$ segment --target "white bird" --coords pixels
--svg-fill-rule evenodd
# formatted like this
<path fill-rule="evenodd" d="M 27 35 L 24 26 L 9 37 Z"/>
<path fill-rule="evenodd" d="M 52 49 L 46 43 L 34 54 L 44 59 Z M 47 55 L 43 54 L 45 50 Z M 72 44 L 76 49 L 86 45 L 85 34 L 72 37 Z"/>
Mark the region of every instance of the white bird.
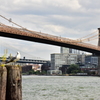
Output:
<path fill-rule="evenodd" d="M 19 60 L 20 58 L 21 57 L 19 52 L 16 53 L 18 54 L 14 57 L 13 57 L 9 60 L 4 63 L 6 64 L 11 62 L 15 62 Z"/>

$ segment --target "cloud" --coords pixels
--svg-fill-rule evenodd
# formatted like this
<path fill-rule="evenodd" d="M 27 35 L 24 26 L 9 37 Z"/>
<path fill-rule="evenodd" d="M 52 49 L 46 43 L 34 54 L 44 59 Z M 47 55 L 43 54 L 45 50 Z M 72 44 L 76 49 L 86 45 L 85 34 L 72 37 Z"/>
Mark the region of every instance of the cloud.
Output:
<path fill-rule="evenodd" d="M 8 57 L 11 53 L 13 57 L 14 56 L 15 56 L 17 51 L 18 51 L 21 53 L 21 57 L 22 59 L 25 55 L 26 58 L 39 59 L 49 60 L 50 58 L 50 54 L 56 52 L 58 52 L 59 54 L 60 47 L 56 46 L 49 45 L 40 43 L 32 42 L 25 41 L 16 39 L 8 38 L 6 38 L 0 37 L 0 45 L 1 49 L 0 52 L 0 56 L 2 56 L 3 55 L 5 50 L 7 49 L 8 51 Z M 44 54 L 45 52 L 45 56 Z"/>
<path fill-rule="evenodd" d="M 85 1 L 79 0 L 79 4 L 83 7 L 87 9 L 95 9 L 100 8 L 99 4 L 100 2 L 99 0 L 93 1 L 95 0 L 87 0 Z"/>
<path fill-rule="evenodd" d="M 58 36 L 71 38 L 76 39 L 84 36 L 95 31 L 99 27 L 100 23 L 100 8 L 99 4 L 100 2 L 99 0 L 93 1 L 95 0 L 85 0 L 87 1 L 81 0 L 1 0 L 0 3 L 1 4 L 0 9 L 0 13 L 6 17 L 8 18 L 12 18 L 12 20 L 22 26 L 31 30 L 37 31 L 49 34 Z M 41 58 L 41 56 L 47 58 L 45 59 L 50 59 L 50 53 L 54 53 L 59 52 L 59 47 L 43 44 L 39 43 L 19 41 L 19 40 L 6 39 L 7 42 L 12 45 L 13 42 L 14 42 L 16 47 L 19 48 L 23 47 L 24 51 L 33 53 L 33 51 L 35 55 L 38 54 Z M 1 22 L 7 25 L 16 26 L 8 22 L 1 18 L 0 17 Z M 43 51 L 46 55 L 44 56 L 43 53 Z M 4 37 L 3 40 L 5 40 Z M 14 41 L 16 41 L 16 43 L 15 43 Z"/>
<path fill-rule="evenodd" d="M 78 0 L 62 0 L 64 1 L 58 0 L 27 0 L 29 1 L 25 0 L 11 0 L 7 1 L 5 0 L 0 3 L 3 3 L 3 6 L 0 7 L 2 9 L 3 7 L 3 10 L 10 13 L 25 14 L 35 14 L 39 15 L 50 14 L 59 14 L 63 13 L 61 14 L 66 14 L 67 11 L 69 11 L 69 9 L 72 10 L 76 10 L 80 8 L 80 6 L 78 2 Z"/>

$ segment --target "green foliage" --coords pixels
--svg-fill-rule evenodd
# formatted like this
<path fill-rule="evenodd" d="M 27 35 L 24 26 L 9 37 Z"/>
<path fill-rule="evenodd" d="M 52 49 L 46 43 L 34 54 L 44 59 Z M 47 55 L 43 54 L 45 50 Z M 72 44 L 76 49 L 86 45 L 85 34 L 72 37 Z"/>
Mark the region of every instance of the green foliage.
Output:
<path fill-rule="evenodd" d="M 29 76 L 31 74 L 34 74 L 34 70 L 30 70 L 29 72 Z"/>
<path fill-rule="evenodd" d="M 70 66 L 67 71 L 68 74 L 73 73 L 77 73 L 81 72 L 81 71 L 78 65 L 73 64 L 71 65 Z"/>
<path fill-rule="evenodd" d="M 42 71 L 41 74 L 42 75 L 46 75 L 48 73 L 46 71 Z"/>
<path fill-rule="evenodd" d="M 31 70 L 29 72 L 25 73 L 22 74 L 25 75 L 33 75 L 31 74 L 38 75 L 46 75 L 48 73 L 45 71 L 41 71 L 43 72 Z"/>
<path fill-rule="evenodd" d="M 3 58 L 1 57 L 0 57 L 1 60 Z"/>
<path fill-rule="evenodd" d="M 41 72 L 40 71 L 36 71 L 35 73 L 36 75 L 40 75 Z"/>

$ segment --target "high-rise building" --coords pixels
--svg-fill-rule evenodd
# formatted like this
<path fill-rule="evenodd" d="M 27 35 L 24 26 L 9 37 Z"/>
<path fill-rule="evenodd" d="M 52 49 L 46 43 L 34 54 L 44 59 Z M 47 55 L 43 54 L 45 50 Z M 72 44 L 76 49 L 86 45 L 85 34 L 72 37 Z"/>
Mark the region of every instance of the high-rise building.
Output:
<path fill-rule="evenodd" d="M 85 60 L 85 55 L 81 55 L 78 50 L 64 47 L 61 47 L 60 52 L 61 53 L 57 53 L 51 54 L 51 69 L 54 70 L 58 70 L 60 66 L 61 67 L 64 65 L 69 65 L 79 63 L 85 63 L 84 58 Z"/>
<path fill-rule="evenodd" d="M 83 51 L 75 49 L 65 47 L 61 47 L 60 49 L 60 53 L 66 53 L 79 54 L 79 55 L 84 53 L 83 52 Z"/>
<path fill-rule="evenodd" d="M 77 55 L 76 54 L 66 53 L 60 54 L 62 53 L 53 53 L 55 54 L 51 54 L 51 69 L 54 70 L 59 70 L 60 67 L 62 67 L 62 65 L 67 65 L 76 64 L 77 62 Z"/>
<path fill-rule="evenodd" d="M 62 47 L 61 46 L 60 53 L 64 54 L 62 53 L 69 53 L 70 50 L 68 49 L 70 48 Z"/>
<path fill-rule="evenodd" d="M 85 64 L 88 65 L 86 64 L 98 66 L 98 57 L 96 56 L 89 55 L 85 57 Z M 91 65 L 91 67 L 92 67 L 92 66 Z"/>
<path fill-rule="evenodd" d="M 67 64 L 68 61 L 67 58 L 68 55 L 67 54 L 57 53 L 53 53 L 55 54 L 51 54 L 51 69 L 54 70 L 58 70 L 60 66 L 61 68 L 63 64 Z"/>
<path fill-rule="evenodd" d="M 77 50 L 75 49 L 63 47 L 61 47 L 60 52 L 61 53 L 68 53 L 77 54 Z"/>

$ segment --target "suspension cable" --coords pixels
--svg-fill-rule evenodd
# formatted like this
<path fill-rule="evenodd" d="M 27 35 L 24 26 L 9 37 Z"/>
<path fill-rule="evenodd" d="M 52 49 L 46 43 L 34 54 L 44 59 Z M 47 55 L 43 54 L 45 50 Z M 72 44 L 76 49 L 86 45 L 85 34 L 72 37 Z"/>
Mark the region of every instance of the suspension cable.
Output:
<path fill-rule="evenodd" d="M 78 42 L 82 42 L 88 40 L 89 41 L 93 39 L 95 37 L 99 35 L 95 35 L 90 37 L 88 36 L 92 35 L 98 31 L 98 30 L 95 31 L 85 36 L 78 39 L 77 38 Z M 32 31 L 31 31 L 25 28 L 18 24 L 14 22 L 13 22 L 11 18 L 9 19 L 1 15 L 0 16 L 1 17 L 12 23 L 17 26 L 23 29 L 24 29 L 29 32 L 34 32 Z M 3 25 L 1 22 L 0 23 Z M 89 38 L 84 38 L 87 37 Z"/>
<path fill-rule="evenodd" d="M 25 29 L 25 28 L 20 25 L 19 25 L 11 20 L 11 18 L 9 19 L 1 15 L 0 16 L 1 17 L 14 24 L 17 26 L 22 28 Z"/>
<path fill-rule="evenodd" d="M 83 37 L 79 38 L 80 39 L 87 37 L 99 31 L 97 30 Z"/>
<path fill-rule="evenodd" d="M 98 36 L 99 35 L 95 35 L 90 37 L 82 39 L 80 40 L 82 41 L 89 40 L 89 41 L 94 38 Z"/>

